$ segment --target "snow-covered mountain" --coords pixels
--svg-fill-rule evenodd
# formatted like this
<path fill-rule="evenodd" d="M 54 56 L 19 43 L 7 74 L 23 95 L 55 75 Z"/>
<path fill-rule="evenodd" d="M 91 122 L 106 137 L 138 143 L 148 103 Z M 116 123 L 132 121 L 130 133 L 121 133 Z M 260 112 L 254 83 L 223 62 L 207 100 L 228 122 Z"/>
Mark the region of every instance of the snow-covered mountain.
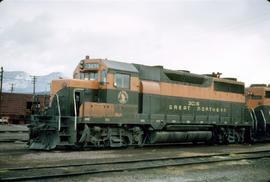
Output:
<path fill-rule="evenodd" d="M 13 92 L 16 93 L 32 93 L 33 91 L 33 79 L 31 75 L 25 72 L 21 71 L 6 71 L 4 72 L 3 83 L 3 92 L 11 92 L 11 88 L 13 83 Z M 49 92 L 50 88 L 50 84 L 52 80 L 62 78 L 68 78 L 59 72 L 54 72 L 47 75 L 39 76 L 37 76 L 36 83 L 36 92 Z"/>

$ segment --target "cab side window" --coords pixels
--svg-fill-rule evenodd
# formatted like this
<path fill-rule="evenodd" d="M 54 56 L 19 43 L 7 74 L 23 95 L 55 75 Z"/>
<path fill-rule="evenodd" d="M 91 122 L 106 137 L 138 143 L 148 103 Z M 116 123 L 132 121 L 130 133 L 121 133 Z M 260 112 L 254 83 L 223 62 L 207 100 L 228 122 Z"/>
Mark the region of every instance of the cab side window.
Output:
<path fill-rule="evenodd" d="M 116 87 L 119 88 L 129 89 L 130 87 L 130 75 L 117 73 L 115 76 L 115 79 Z"/>
<path fill-rule="evenodd" d="M 88 73 L 81 73 L 80 75 L 80 79 L 85 80 L 98 80 L 98 72 L 90 72 Z"/>

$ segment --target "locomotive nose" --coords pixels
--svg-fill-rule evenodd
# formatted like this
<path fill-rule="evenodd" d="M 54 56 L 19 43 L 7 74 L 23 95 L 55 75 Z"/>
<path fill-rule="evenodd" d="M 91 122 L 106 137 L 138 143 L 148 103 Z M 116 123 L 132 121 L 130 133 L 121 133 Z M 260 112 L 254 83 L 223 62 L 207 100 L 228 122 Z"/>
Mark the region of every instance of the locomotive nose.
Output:
<path fill-rule="evenodd" d="M 66 87 L 79 88 L 85 89 L 83 88 L 90 89 L 98 89 L 99 87 L 99 82 L 96 80 L 90 80 L 92 81 L 87 80 L 83 80 L 67 79 L 63 79 L 59 80 L 53 80 L 51 86 L 51 95 L 55 95 L 58 91 Z"/>

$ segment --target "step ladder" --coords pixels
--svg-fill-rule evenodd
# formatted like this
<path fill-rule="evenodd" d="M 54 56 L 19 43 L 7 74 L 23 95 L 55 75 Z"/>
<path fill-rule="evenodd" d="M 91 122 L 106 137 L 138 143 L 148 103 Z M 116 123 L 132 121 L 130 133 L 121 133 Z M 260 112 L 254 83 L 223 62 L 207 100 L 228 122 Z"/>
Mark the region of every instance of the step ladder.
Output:
<path fill-rule="evenodd" d="M 59 132 L 59 138 L 60 140 L 59 145 L 62 146 L 66 146 L 75 145 L 76 141 L 77 132 L 74 127 L 74 121 L 75 123 L 74 117 L 66 117 L 62 116 L 59 122 L 60 122 L 59 129 L 58 134 Z"/>

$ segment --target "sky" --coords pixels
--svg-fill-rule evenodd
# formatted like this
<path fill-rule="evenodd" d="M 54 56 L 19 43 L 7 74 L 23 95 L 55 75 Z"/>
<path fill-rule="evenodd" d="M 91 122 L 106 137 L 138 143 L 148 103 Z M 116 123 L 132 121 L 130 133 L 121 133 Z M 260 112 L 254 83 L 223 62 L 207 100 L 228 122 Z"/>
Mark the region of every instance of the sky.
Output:
<path fill-rule="evenodd" d="M 188 70 L 194 73 L 203 74 L 215 72 L 221 72 L 223 77 L 235 77 L 244 82 L 248 85 L 252 83 L 270 83 L 270 3 L 266 0 L 143 0 L 98 0 L 94 1 L 84 0 L 5 0 L 0 3 L 0 64 L 7 72 L 16 70 L 25 71 L 32 75 L 44 75 L 53 72 L 61 72 L 68 77 L 72 77 L 72 73 L 79 61 L 88 55 L 92 58 L 104 58 L 119 61 L 149 65 L 162 65 L 166 68 L 178 70 Z"/>

